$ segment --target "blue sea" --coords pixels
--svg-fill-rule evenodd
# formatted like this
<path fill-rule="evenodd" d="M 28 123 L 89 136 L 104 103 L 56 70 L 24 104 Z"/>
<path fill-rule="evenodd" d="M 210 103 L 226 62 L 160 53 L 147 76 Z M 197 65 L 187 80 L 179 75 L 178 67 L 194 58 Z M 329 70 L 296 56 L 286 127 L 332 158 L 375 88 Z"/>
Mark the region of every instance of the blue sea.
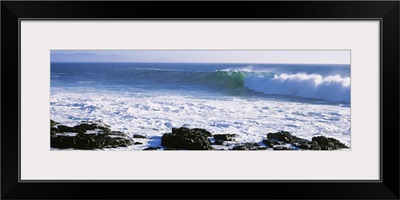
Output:
<path fill-rule="evenodd" d="M 113 128 L 133 134 L 160 135 L 175 127 L 185 126 L 206 128 L 217 133 L 237 133 L 243 141 L 256 141 L 263 137 L 264 133 L 270 131 L 288 130 L 294 134 L 306 138 L 310 138 L 315 135 L 324 135 L 334 137 L 350 146 L 350 65 L 285 64 L 223 64 L 201 63 L 51 63 L 51 99 L 50 106 L 51 118 L 66 123 L 72 124 L 81 120 L 98 120 L 110 124 Z"/>
<path fill-rule="evenodd" d="M 174 93 L 216 97 L 226 95 L 234 95 L 244 97 L 269 97 L 286 99 L 302 101 L 322 100 L 328 103 L 350 103 L 350 65 L 310 65 L 288 64 L 210 64 L 176 63 L 51 63 L 51 88 L 87 88 L 126 92 L 141 92 Z"/>

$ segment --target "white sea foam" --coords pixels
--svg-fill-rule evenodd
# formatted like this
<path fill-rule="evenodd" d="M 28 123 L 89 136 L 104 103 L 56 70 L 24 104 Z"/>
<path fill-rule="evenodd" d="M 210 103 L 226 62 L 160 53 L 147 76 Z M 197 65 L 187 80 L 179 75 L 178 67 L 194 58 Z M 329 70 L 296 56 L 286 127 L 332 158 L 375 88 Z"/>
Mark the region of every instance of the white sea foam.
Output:
<path fill-rule="evenodd" d="M 172 95 L 154 95 L 109 93 L 89 92 L 81 93 L 68 90 L 58 91 L 53 88 L 51 96 L 51 118 L 56 121 L 68 125 L 74 125 L 83 120 L 101 121 L 111 126 L 111 129 L 125 132 L 130 135 L 137 134 L 147 135 L 151 139 L 142 141 L 144 145 L 133 145 L 127 149 L 140 149 L 146 146 L 160 146 L 160 136 L 165 133 L 171 132 L 171 128 L 185 126 L 192 128 L 204 128 L 215 134 L 231 133 L 238 134 L 237 142 L 260 142 L 270 132 L 285 130 L 303 138 L 310 139 L 314 136 L 319 135 L 333 137 L 350 146 L 350 108 L 333 105 L 321 105 L 293 102 L 274 101 L 262 99 L 247 100 L 234 97 L 229 97 L 210 99 L 194 98 L 186 96 Z"/>
<path fill-rule="evenodd" d="M 276 75 L 272 77 L 268 75 L 251 74 L 246 77 L 244 85 L 249 89 L 267 94 L 285 95 L 298 97 L 320 99 L 338 102 L 350 103 L 350 77 L 342 77 L 339 75 L 325 76 L 325 77 L 318 74 L 306 74 L 302 73 L 294 74 L 284 74 Z"/>

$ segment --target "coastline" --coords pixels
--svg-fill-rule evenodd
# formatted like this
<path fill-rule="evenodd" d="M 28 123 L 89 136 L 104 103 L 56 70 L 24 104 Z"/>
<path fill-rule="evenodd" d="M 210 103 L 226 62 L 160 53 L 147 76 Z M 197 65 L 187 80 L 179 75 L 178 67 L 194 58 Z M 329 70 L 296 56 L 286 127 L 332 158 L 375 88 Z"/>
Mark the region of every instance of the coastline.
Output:
<path fill-rule="evenodd" d="M 350 134 L 350 107 L 337 105 L 315 104 L 285 101 L 280 101 L 272 99 L 243 99 L 235 97 L 215 98 L 196 98 L 188 96 L 170 94 L 162 95 L 152 95 L 137 93 L 99 92 L 91 92 L 86 90 L 85 94 L 77 91 L 52 92 L 50 109 L 51 119 L 69 126 L 74 126 L 81 121 L 100 121 L 112 126 L 114 130 L 124 132 L 129 135 L 140 134 L 156 140 L 164 133 L 171 132 L 173 127 L 202 128 L 217 134 L 237 134 L 236 141 L 244 143 L 248 142 L 253 143 L 262 140 L 262 135 L 270 132 L 287 131 L 295 136 L 309 140 L 318 135 L 335 138 L 351 147 Z"/>
<path fill-rule="evenodd" d="M 109 125 L 103 123 L 87 121 L 83 121 L 78 125 L 72 127 L 63 125 L 50 119 L 50 128 L 51 150 L 99 150 L 104 149 L 113 150 L 128 150 L 129 146 L 141 145 L 141 150 L 336 150 L 349 149 L 349 147 L 334 138 L 319 136 L 314 137 L 310 140 L 293 136 L 290 132 L 282 131 L 264 134 L 262 140 L 257 142 L 251 143 L 248 142 L 242 143 L 235 140 L 237 134 L 220 134 L 212 133 L 206 129 L 196 128 L 191 129 L 184 127 L 176 128 L 172 128 L 171 132 L 162 134 L 162 137 L 155 138 L 137 134 L 130 136 L 125 133 L 118 131 L 113 131 Z M 228 146 L 228 149 L 221 147 Z"/>

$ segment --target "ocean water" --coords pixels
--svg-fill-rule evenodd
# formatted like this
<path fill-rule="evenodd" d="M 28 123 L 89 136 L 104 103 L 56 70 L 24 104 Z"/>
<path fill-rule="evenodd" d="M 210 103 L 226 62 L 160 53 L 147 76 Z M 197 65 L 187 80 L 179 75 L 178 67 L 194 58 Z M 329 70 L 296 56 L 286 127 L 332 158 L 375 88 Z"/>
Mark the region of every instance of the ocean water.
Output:
<path fill-rule="evenodd" d="M 295 135 L 308 139 L 318 135 L 333 137 L 350 146 L 350 65 L 268 64 L 240 64 L 178 63 L 51 63 L 51 98 L 50 107 L 51 119 L 70 125 L 76 124 L 83 120 L 98 120 L 110 125 L 112 129 L 123 131 L 129 134 L 142 134 L 154 139 L 126 149 L 138 149 L 148 146 L 159 146 L 159 138 L 164 133 L 171 132 L 171 128 L 185 126 L 195 128 L 204 128 L 216 134 L 231 133 L 238 134 L 237 142 L 260 142 L 268 132 L 286 130 Z"/>

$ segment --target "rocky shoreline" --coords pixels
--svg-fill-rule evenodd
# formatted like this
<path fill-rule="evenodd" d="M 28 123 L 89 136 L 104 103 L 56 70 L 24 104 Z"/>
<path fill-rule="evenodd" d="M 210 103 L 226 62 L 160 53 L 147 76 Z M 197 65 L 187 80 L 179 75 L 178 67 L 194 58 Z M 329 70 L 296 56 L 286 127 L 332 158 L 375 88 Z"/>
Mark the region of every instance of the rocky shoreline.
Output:
<path fill-rule="evenodd" d="M 236 134 L 214 134 L 204 129 L 198 128 L 191 129 L 185 127 L 173 128 L 171 133 L 164 133 L 161 138 L 161 146 L 155 146 L 145 147 L 141 150 L 224 150 L 218 147 L 224 146 L 229 143 L 233 146 L 228 150 L 336 150 L 350 148 L 334 138 L 330 138 L 323 136 L 316 136 L 309 140 L 297 137 L 288 132 L 284 131 L 266 134 L 266 137 L 261 141 L 257 143 L 240 143 L 235 141 Z M 83 121 L 78 125 L 72 127 L 63 125 L 50 119 L 50 136 L 52 148 L 65 149 L 91 150 L 111 148 L 126 147 L 133 145 L 141 145 L 145 141 L 150 139 L 142 135 L 129 136 L 128 134 L 118 131 L 112 131 L 108 125 L 102 123 L 98 123 L 87 121 Z"/>

